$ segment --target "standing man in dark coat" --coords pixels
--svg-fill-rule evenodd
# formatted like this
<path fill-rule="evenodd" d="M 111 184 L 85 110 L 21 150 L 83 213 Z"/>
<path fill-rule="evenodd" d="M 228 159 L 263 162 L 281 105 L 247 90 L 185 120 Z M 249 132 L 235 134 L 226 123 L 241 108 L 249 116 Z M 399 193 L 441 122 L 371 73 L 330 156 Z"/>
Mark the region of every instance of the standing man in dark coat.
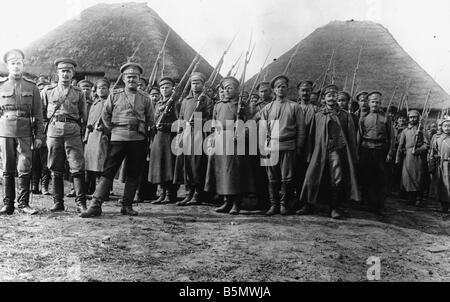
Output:
<path fill-rule="evenodd" d="M 0 79 L 0 149 L 2 157 L 4 194 L 3 199 L 4 206 L 0 210 L 0 215 L 12 215 L 15 209 L 14 204 L 16 195 L 15 184 L 16 169 L 18 173 L 18 186 L 19 192 L 17 199 L 19 211 L 28 214 L 36 214 L 38 211 L 29 206 L 32 156 L 32 149 L 41 147 L 42 143 L 43 131 L 42 105 L 39 90 L 33 82 L 23 77 L 24 61 L 25 55 L 21 50 L 15 49 L 5 53 L 2 60 L 6 63 L 9 72 L 8 77 Z M 36 136 L 34 142 L 32 132 L 35 132 Z M 33 129 L 32 119 L 34 119 L 35 129 Z"/>
<path fill-rule="evenodd" d="M 107 79 L 98 79 L 94 86 L 96 89 L 96 96 L 90 108 L 90 113 L 87 121 L 86 132 L 84 137 L 85 149 L 84 151 L 87 189 L 87 194 L 92 195 L 95 191 L 97 178 L 99 178 L 104 169 L 104 165 L 106 160 L 110 131 L 103 125 L 102 118 L 103 108 L 104 108 L 109 92 L 110 84 Z"/>
<path fill-rule="evenodd" d="M 298 163 L 302 158 L 302 153 L 304 148 L 305 134 L 305 119 L 303 111 L 298 103 L 290 100 L 287 97 L 289 79 L 285 75 L 281 75 L 274 78 L 271 82 L 271 86 L 274 90 L 276 98 L 273 102 L 263 108 L 261 115 L 263 121 L 262 125 L 266 125 L 267 141 L 270 152 L 270 159 L 275 159 L 277 160 L 267 167 L 267 173 L 269 181 L 269 192 L 271 207 L 266 213 L 267 217 L 276 214 L 287 215 L 290 211 L 288 204 L 294 197 L 295 186 L 298 179 Z M 281 188 L 281 198 L 279 195 Z"/>
<path fill-rule="evenodd" d="M 169 77 L 163 77 L 159 83 L 162 97 L 156 106 L 154 119 L 156 123 L 156 132 L 151 147 L 149 165 L 148 181 L 154 184 L 159 184 L 161 188 L 161 194 L 159 198 L 151 203 L 154 204 L 162 204 L 175 203 L 177 196 L 177 186 L 173 184 L 173 180 L 175 164 L 175 156 L 171 148 L 172 141 L 176 133 L 172 132 L 172 125 L 178 118 L 178 111 L 174 101 L 169 107 L 169 101 L 174 91 L 175 81 Z M 164 119 L 160 120 L 163 115 Z"/>
<path fill-rule="evenodd" d="M 117 89 L 111 92 L 107 99 L 103 109 L 102 118 L 103 123 L 111 132 L 111 137 L 104 170 L 94 193 L 89 209 L 80 215 L 82 218 L 100 216 L 102 212 L 101 206 L 106 196 L 108 196 L 113 180 L 123 161 L 126 157 L 127 163 L 126 179 L 122 202 L 121 214 L 125 215 L 134 216 L 139 214 L 132 209 L 132 204 L 138 185 L 139 177 L 142 167 L 142 163 L 145 159 L 146 149 L 145 138 L 149 127 L 153 125 L 153 107 L 147 94 L 138 89 L 138 85 L 140 76 L 143 72 L 142 66 L 138 63 L 130 62 L 123 65 L 120 69 L 126 88 Z"/>
<path fill-rule="evenodd" d="M 335 219 L 342 218 L 339 210 L 340 204 L 345 199 L 351 199 L 357 201 L 361 200 L 356 178 L 355 163 L 358 159 L 355 130 L 353 122 L 349 113 L 339 108 L 337 104 L 337 99 L 338 87 L 335 85 L 330 85 L 324 88 L 323 96 L 326 104 L 315 116 L 312 134 L 308 139 L 308 144 L 313 144 L 312 153 L 308 155 L 310 163 L 306 172 L 305 181 L 302 189 L 301 200 L 308 202 L 296 213 L 300 215 L 310 214 L 314 212 L 315 207 L 319 200 L 320 193 L 331 191 L 330 212 L 330 216 Z"/>
<path fill-rule="evenodd" d="M 211 119 L 213 105 L 211 99 L 204 93 L 202 93 L 205 82 L 205 76 L 199 72 L 193 72 L 190 77 L 191 90 L 189 94 L 182 100 L 179 117 L 179 127 L 183 127 L 179 131 L 180 138 L 177 137 L 177 141 L 182 145 L 178 146 L 181 154 L 177 154 L 175 163 L 174 180 L 174 184 L 185 184 L 186 190 L 186 195 L 184 199 L 176 204 L 179 206 L 192 205 L 197 205 L 201 203 L 201 197 L 203 197 L 203 190 L 206 171 L 207 158 L 203 150 L 203 141 L 206 136 L 203 130 L 204 123 Z"/>
<path fill-rule="evenodd" d="M 237 120 L 245 122 L 249 119 L 250 111 L 242 99 L 240 114 L 238 109 L 239 101 L 239 81 L 233 77 L 225 77 L 222 81 L 222 85 L 224 89 L 224 97 L 215 104 L 213 112 L 213 134 L 209 137 L 210 147 L 208 159 L 205 187 L 205 191 L 215 193 L 224 197 L 224 204 L 215 210 L 220 213 L 227 213 L 235 215 L 240 213 L 240 205 L 243 194 L 254 192 L 254 186 L 253 179 L 248 176 L 250 172 L 250 164 L 246 155 L 238 152 L 243 145 L 245 150 L 245 127 L 235 127 Z"/>
<path fill-rule="evenodd" d="M 64 180 L 63 178 L 66 158 L 68 163 L 74 186 L 76 197 L 77 211 L 81 212 L 86 210 L 85 179 L 85 166 L 81 133 L 81 126 L 84 122 L 85 118 L 85 96 L 80 88 L 71 85 L 72 78 L 75 74 L 76 62 L 68 58 L 61 58 L 54 61 L 58 74 L 58 84 L 46 87 L 43 91 L 44 103 L 48 105 L 46 111 L 48 120 L 47 145 L 49 150 L 48 159 L 48 166 L 53 175 L 53 197 L 54 205 L 49 211 L 64 211 Z"/>
<path fill-rule="evenodd" d="M 362 197 L 368 204 L 371 211 L 377 214 L 382 214 L 387 193 L 388 188 L 386 163 L 392 162 L 395 154 L 395 138 L 394 129 L 390 118 L 385 115 L 381 110 L 382 94 L 377 91 L 373 91 L 368 94 L 370 112 L 359 121 L 358 141 L 360 164 L 363 168 L 361 172 Z"/>
<path fill-rule="evenodd" d="M 422 201 L 425 179 L 425 174 L 428 170 L 427 161 L 429 142 L 422 129 L 418 129 L 419 126 L 420 114 L 417 110 L 410 110 L 408 113 L 409 126 L 403 130 L 400 136 L 396 157 L 396 163 L 400 163 L 403 159 L 401 187 L 408 193 L 410 204 L 418 206 L 420 205 Z"/>

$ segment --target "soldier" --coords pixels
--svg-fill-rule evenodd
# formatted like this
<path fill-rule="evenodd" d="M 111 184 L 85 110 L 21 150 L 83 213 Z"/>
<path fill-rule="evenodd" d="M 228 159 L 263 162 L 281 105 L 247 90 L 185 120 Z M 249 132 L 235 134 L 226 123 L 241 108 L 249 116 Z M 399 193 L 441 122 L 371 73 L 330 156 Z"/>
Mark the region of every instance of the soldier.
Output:
<path fill-rule="evenodd" d="M 256 86 L 257 92 L 258 90 L 259 97 L 258 101 L 255 102 L 250 104 L 250 110 L 252 118 L 258 121 L 261 118 L 260 113 L 263 108 L 268 104 L 272 102 L 272 93 L 273 93 L 269 82 L 261 82 Z"/>
<path fill-rule="evenodd" d="M 83 142 L 86 144 L 84 152 L 86 176 L 86 188 L 87 194 L 91 195 L 95 192 L 97 178 L 99 178 L 104 169 L 109 141 L 109 130 L 103 124 L 102 119 L 102 112 L 109 93 L 110 84 L 107 79 L 100 79 L 95 82 L 96 93 L 97 97 L 94 99 L 90 109 L 90 113 L 87 122 L 86 131 Z"/>
<path fill-rule="evenodd" d="M 143 72 L 142 66 L 138 63 L 130 62 L 123 65 L 120 69 L 125 88 L 113 90 L 106 100 L 102 114 L 103 125 L 111 131 L 110 143 L 108 147 L 106 162 L 100 179 L 93 196 L 89 209 L 79 216 L 83 218 L 99 216 L 103 213 L 101 207 L 104 200 L 109 193 L 114 177 L 119 169 L 124 159 L 127 160 L 126 180 L 123 194 L 121 214 L 133 216 L 138 215 L 138 212 L 134 211 L 132 207 L 132 203 L 138 186 L 139 177 L 142 167 L 142 163 L 145 159 L 146 149 L 146 142 L 145 140 L 147 129 L 153 125 L 153 108 L 148 95 L 142 91 L 138 89 L 138 85 L 140 76 Z"/>
<path fill-rule="evenodd" d="M 32 194 L 38 194 L 51 195 L 49 191 L 49 184 L 51 177 L 51 173 L 47 166 L 48 150 L 45 141 L 45 136 L 42 136 L 42 144 L 40 148 L 33 150 L 32 175 Z M 39 77 L 36 85 L 37 85 L 40 92 L 49 84 L 44 77 Z M 42 104 L 42 108 L 46 109 L 46 104 Z M 41 181 L 42 191 L 39 188 L 39 184 Z"/>
<path fill-rule="evenodd" d="M 307 156 L 309 164 L 306 174 L 301 194 L 301 199 L 307 202 L 300 210 L 296 212 L 299 215 L 312 214 L 321 194 L 326 192 L 331 191 L 330 212 L 330 216 L 335 219 L 341 218 L 341 214 L 339 210 L 340 204 L 345 199 L 360 200 L 360 194 L 356 180 L 355 163 L 358 159 L 355 130 L 353 122 L 349 113 L 339 108 L 337 104 L 337 99 L 338 87 L 335 85 L 329 85 L 324 88 L 323 94 L 326 104 L 315 116 L 312 133 L 308 140 L 308 144 L 315 146 L 306 150 L 313 150 Z M 330 186 L 323 186 L 328 182 Z"/>
<path fill-rule="evenodd" d="M 434 140 L 431 146 L 431 154 L 434 167 L 429 167 L 432 169 L 437 171 L 435 174 L 435 179 L 437 183 L 437 199 L 441 204 L 441 209 L 443 213 L 447 213 L 449 209 L 450 205 L 450 173 L 449 169 L 450 153 L 450 119 L 446 118 L 441 122 L 442 126 L 442 134 Z"/>
<path fill-rule="evenodd" d="M 92 87 L 93 89 L 94 85 L 91 81 L 87 80 L 80 80 L 82 81 L 78 82 L 78 87 L 80 87 L 84 94 L 86 101 L 86 107 L 85 111 L 86 115 L 86 119 L 90 118 L 89 117 L 89 115 L 90 109 L 94 101 L 93 98 Z"/>
<path fill-rule="evenodd" d="M 344 91 L 339 91 L 338 94 L 337 98 L 337 102 L 340 108 L 350 113 L 351 116 L 355 126 L 355 130 L 357 128 L 359 124 L 358 117 L 357 115 L 351 112 L 350 104 L 351 96 L 350 94 Z"/>
<path fill-rule="evenodd" d="M 226 77 L 222 79 L 222 85 L 224 89 L 224 97 L 215 104 L 213 112 L 213 123 L 212 134 L 208 139 L 209 145 L 207 170 L 206 174 L 205 191 L 213 193 L 223 197 L 224 203 L 221 207 L 217 208 L 216 212 L 235 215 L 240 213 L 240 204 L 244 193 L 254 192 L 254 186 L 253 179 L 247 177 L 250 169 L 250 165 L 245 155 L 238 155 L 236 149 L 239 144 L 245 143 L 245 136 L 242 128 L 235 129 L 235 122 L 239 119 L 245 122 L 249 116 L 249 110 L 245 102 L 241 101 L 241 112 L 238 112 L 239 98 L 239 81 L 233 77 Z"/>
<path fill-rule="evenodd" d="M 148 85 L 148 81 L 143 77 L 142 76 L 139 80 L 139 82 L 138 89 L 139 89 L 143 91 L 145 91 Z"/>
<path fill-rule="evenodd" d="M 425 135 L 423 135 L 423 129 L 418 129 L 419 124 L 420 114 L 417 110 L 410 110 L 408 113 L 409 124 L 407 128 L 403 130 L 400 136 L 396 157 L 396 164 L 403 160 L 402 173 L 402 186 L 409 196 L 409 200 L 410 204 L 414 204 L 420 207 L 423 196 L 424 174 L 427 168 L 427 155 L 429 143 Z"/>
<path fill-rule="evenodd" d="M 387 172 L 385 164 L 392 162 L 395 150 L 395 135 L 391 119 L 386 116 L 381 110 L 382 94 L 378 91 L 373 91 L 367 94 L 369 104 L 370 112 L 359 120 L 358 140 L 360 164 L 363 168 L 361 172 L 362 197 L 368 204 L 372 212 L 381 215 L 384 205 L 387 193 L 388 184 L 386 181 Z"/>
<path fill-rule="evenodd" d="M 152 103 L 152 104 L 155 108 L 158 101 L 159 101 L 161 97 L 160 88 L 157 86 L 152 86 L 152 87 L 149 92 L 150 99 Z"/>
<path fill-rule="evenodd" d="M 316 112 L 318 109 L 318 105 L 319 107 L 318 101 L 318 97 L 319 97 L 317 92 L 312 91 L 310 95 L 310 103 L 314 105 L 316 108 Z"/>
<path fill-rule="evenodd" d="M 402 131 L 406 128 L 408 124 L 407 119 L 404 115 L 399 115 L 395 124 L 394 129 L 395 139 L 395 143 L 394 150 L 398 149 L 399 142 Z M 398 162 L 400 163 L 394 163 L 393 172 L 393 179 L 392 184 L 393 188 L 392 189 L 393 193 L 398 194 L 400 193 L 401 176 L 402 172 L 403 161 Z"/>
<path fill-rule="evenodd" d="M 181 136 L 180 140 L 182 153 L 177 155 L 175 164 L 174 179 L 174 184 L 185 184 L 186 190 L 186 197 L 181 201 L 176 203 L 177 206 L 197 205 L 201 203 L 201 198 L 203 195 L 203 191 L 207 159 L 203 151 L 203 140 L 206 136 L 203 130 L 204 123 L 210 119 L 212 112 L 212 100 L 204 93 L 202 93 L 205 82 L 205 76 L 199 72 L 193 72 L 190 77 L 191 89 L 190 93 L 182 100 L 179 117 L 179 122 L 187 124 L 179 132 Z M 199 124 L 194 126 L 195 122 Z"/>
<path fill-rule="evenodd" d="M 442 136 L 447 134 L 443 133 L 442 125 L 445 120 L 440 118 L 437 122 L 438 128 L 436 133 L 431 137 L 430 144 L 430 148 L 428 156 L 428 165 L 429 169 L 428 170 L 430 177 L 430 196 L 437 200 L 438 196 L 438 192 L 440 177 L 438 163 L 439 156 L 437 155 L 437 151 L 439 151 L 439 148 L 435 148 L 436 141 Z"/>
<path fill-rule="evenodd" d="M 153 201 L 152 204 L 162 204 L 175 203 L 177 196 L 177 188 L 173 183 L 173 179 L 175 163 L 175 157 L 171 149 L 171 143 L 176 134 L 171 132 L 172 123 L 177 120 L 178 112 L 174 102 L 168 107 L 168 103 L 174 91 L 175 81 L 169 77 L 163 77 L 159 83 L 162 98 L 157 104 L 155 110 L 155 115 L 154 120 L 157 121 L 156 132 L 152 142 L 150 155 L 148 181 L 154 184 L 159 184 L 161 188 L 161 194 L 158 199 Z M 161 120 L 163 116 L 165 120 Z"/>
<path fill-rule="evenodd" d="M 359 108 L 355 113 L 357 116 L 359 121 L 362 117 L 363 117 L 368 114 L 369 110 L 368 102 L 367 98 L 368 92 L 364 91 L 360 91 L 362 92 L 357 93 L 356 98 L 357 102 L 358 102 Z"/>
<path fill-rule="evenodd" d="M 267 176 L 266 167 L 261 165 L 261 158 L 265 158 L 265 155 L 260 153 L 254 156 L 250 156 L 251 166 L 252 164 L 252 170 L 256 172 L 254 173 L 256 186 L 258 189 L 256 193 L 259 207 L 264 209 L 270 203 L 269 192 L 269 181 Z M 251 118 L 258 122 L 261 118 L 261 113 L 264 107 L 269 104 L 273 101 L 273 92 L 269 82 L 260 82 L 256 87 L 257 92 L 258 90 L 259 97 L 258 101 L 250 105 L 250 110 Z M 260 146 L 259 142 L 262 138 L 265 143 L 265 138 L 258 137 L 258 146 Z"/>
<path fill-rule="evenodd" d="M 39 90 L 33 82 L 23 77 L 24 62 L 25 54 L 20 50 L 14 49 L 5 53 L 3 60 L 7 65 L 9 73 L 8 77 L 0 79 L 0 106 L 1 111 L 0 122 L 0 148 L 2 156 L 3 168 L 3 178 L 4 194 L 3 199 L 4 205 L 0 210 L 0 215 L 12 215 L 15 209 L 14 204 L 16 195 L 15 186 L 15 180 L 16 168 L 18 172 L 18 186 L 19 192 L 17 199 L 19 211 L 24 213 L 34 215 L 37 211 L 29 206 L 32 154 L 32 149 L 41 147 L 42 141 L 42 130 L 43 126 L 42 109 L 42 105 Z M 34 117 L 35 133 L 36 136 L 33 142 L 33 129 L 32 120 Z"/>
<path fill-rule="evenodd" d="M 81 134 L 80 132 L 81 137 L 85 137 L 86 126 L 85 122 L 87 121 L 89 114 L 89 112 L 93 102 L 93 96 L 92 89 L 94 85 L 91 81 L 87 80 L 82 80 L 77 83 L 79 89 L 80 87 L 85 97 L 86 103 L 85 111 L 86 118 L 81 125 Z M 70 191 L 66 196 L 67 197 L 76 197 L 76 195 L 74 183 L 73 178 L 70 174 L 70 168 L 68 163 L 66 160 L 65 167 L 65 177 L 64 179 L 71 182 L 72 186 L 71 190 Z"/>
<path fill-rule="evenodd" d="M 298 164 L 302 159 L 305 137 L 305 117 L 301 106 L 297 103 L 287 98 L 289 80 L 285 75 L 280 75 L 271 80 L 271 88 L 274 90 L 276 98 L 273 102 L 263 108 L 261 116 L 267 126 L 267 143 L 270 147 L 270 158 L 274 157 L 276 151 L 278 160 L 274 165 L 270 165 L 266 168 L 269 181 L 269 195 L 271 206 L 265 215 L 270 216 L 276 214 L 287 215 L 290 211 L 289 204 L 294 197 L 295 183 L 298 179 L 296 169 Z M 306 83 L 307 89 L 311 88 L 312 84 Z M 279 195 L 281 188 L 281 198 Z"/>
<path fill-rule="evenodd" d="M 63 177 L 65 160 L 67 159 L 71 174 L 76 195 L 75 200 L 78 212 L 86 211 L 85 178 L 83 148 L 80 130 L 85 118 L 85 97 L 81 89 L 70 84 L 75 73 L 75 69 L 77 65 L 75 61 L 69 58 L 58 58 L 54 63 L 57 69 L 58 77 L 59 81 L 57 85 L 48 86 L 43 90 L 42 94 L 44 101 L 47 106 L 46 112 L 48 121 L 46 135 L 47 135 L 48 157 L 48 168 L 52 171 L 53 177 L 53 197 L 54 205 L 49 211 L 64 211 L 64 181 Z"/>

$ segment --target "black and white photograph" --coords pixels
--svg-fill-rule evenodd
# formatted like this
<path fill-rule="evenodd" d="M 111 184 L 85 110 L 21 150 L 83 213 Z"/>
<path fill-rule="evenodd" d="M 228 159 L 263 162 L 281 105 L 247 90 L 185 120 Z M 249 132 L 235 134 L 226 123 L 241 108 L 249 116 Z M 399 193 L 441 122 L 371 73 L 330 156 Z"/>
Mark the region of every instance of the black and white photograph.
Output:
<path fill-rule="evenodd" d="M 166 282 L 172 297 L 214 301 L 220 298 L 280 298 L 284 285 L 314 281 L 319 283 L 450 282 L 450 1 L 440 0 L 418 1 L 393 0 L 152 0 L 137 2 L 114 0 L 10 0 L 2 2 L 0 45 L 0 282 Z"/>

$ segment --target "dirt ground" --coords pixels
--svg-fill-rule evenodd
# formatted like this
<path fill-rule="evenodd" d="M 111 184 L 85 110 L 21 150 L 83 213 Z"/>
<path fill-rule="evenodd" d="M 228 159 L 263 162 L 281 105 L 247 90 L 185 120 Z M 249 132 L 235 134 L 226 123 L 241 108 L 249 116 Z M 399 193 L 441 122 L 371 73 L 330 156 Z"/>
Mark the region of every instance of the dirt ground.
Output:
<path fill-rule="evenodd" d="M 347 210 L 348 218 L 337 222 L 327 217 L 325 213 L 314 216 L 265 217 L 259 214 L 251 214 L 235 216 L 215 213 L 212 206 L 177 207 L 173 205 L 152 205 L 148 203 L 141 203 L 134 206 L 140 215 L 135 217 L 121 216 L 115 199 L 104 204 L 104 216 L 92 219 L 80 219 L 76 213 L 74 199 L 66 197 L 67 212 L 55 214 L 48 211 L 52 204 L 50 196 L 33 195 L 33 206 L 40 210 L 40 214 L 32 217 L 17 213 L 0 219 L 0 281 L 367 281 L 367 259 L 372 256 L 380 258 L 380 281 L 450 281 L 450 216 L 438 212 L 439 205 L 429 202 L 426 207 L 419 210 L 398 199 L 390 198 L 387 205 L 387 218 L 379 218 L 362 210 L 358 204 Z M 119 195 L 123 186 L 117 182 L 114 192 Z"/>

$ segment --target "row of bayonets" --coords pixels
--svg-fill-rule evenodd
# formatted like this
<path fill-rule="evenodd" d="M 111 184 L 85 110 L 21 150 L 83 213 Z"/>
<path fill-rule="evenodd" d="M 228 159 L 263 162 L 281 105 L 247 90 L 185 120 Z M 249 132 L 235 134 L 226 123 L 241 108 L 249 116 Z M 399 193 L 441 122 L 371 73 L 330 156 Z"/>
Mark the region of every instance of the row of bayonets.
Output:
<path fill-rule="evenodd" d="M 166 106 L 168 113 L 175 100 L 187 95 L 189 87 L 188 79 L 192 72 L 196 71 L 201 60 L 199 52 L 197 53 L 176 88 L 172 96 Z M 151 90 L 151 86 L 157 81 L 157 72 L 161 64 L 161 74 L 163 77 L 164 69 L 164 57 L 166 45 L 171 32 L 169 29 L 155 61 L 148 81 L 147 91 Z M 314 81 L 313 90 L 320 80 L 320 86 L 319 91 L 322 92 L 329 77 L 333 85 L 336 78 L 336 71 L 334 61 L 335 49 L 333 49 L 327 65 L 323 73 Z M 223 65 L 225 56 L 230 49 L 237 35 L 236 34 L 223 53 L 213 71 L 204 86 L 204 95 L 208 90 L 212 89 Z M 242 100 L 245 90 L 245 78 L 248 65 L 252 57 L 256 44 L 252 44 L 252 34 L 250 34 L 250 39 L 248 47 L 245 53 L 245 58 L 243 66 L 243 70 L 240 79 L 240 101 Z M 361 58 L 363 47 L 361 46 L 359 50 L 358 56 L 351 83 L 350 94 L 353 98 L 356 91 L 356 80 Z M 409 80 L 400 98 L 398 109 L 401 110 L 404 108 L 409 112 L 408 99 L 408 94 L 411 84 L 411 80 Z M 253 93 L 260 78 L 262 71 L 265 67 L 270 54 L 270 49 L 252 85 L 249 95 Z M 298 43 L 294 51 L 291 55 L 283 71 L 283 75 L 288 75 L 293 60 L 299 51 L 300 43 Z M 431 88 L 427 94 L 422 115 L 420 120 L 426 119 L 431 109 L 431 104 L 428 104 L 431 92 Z M 238 70 L 237 66 L 244 52 L 242 52 L 227 73 L 227 76 L 236 76 Z M 387 109 L 390 109 L 398 89 L 400 89 L 397 84 L 389 101 Z M 132 60 L 137 52 L 143 41 L 141 41 L 137 46 L 131 57 L 128 57 L 128 61 Z M 112 88 L 114 89 L 120 81 L 120 75 Z M 448 108 L 446 113 L 442 109 L 440 116 L 448 115 Z M 346 90 L 348 75 L 345 78 L 344 90 Z M 239 102 L 238 111 L 240 117 L 241 102 Z M 265 81 L 268 74 L 268 68 L 263 78 Z M 164 119 L 165 114 L 163 114 L 161 119 Z"/>

